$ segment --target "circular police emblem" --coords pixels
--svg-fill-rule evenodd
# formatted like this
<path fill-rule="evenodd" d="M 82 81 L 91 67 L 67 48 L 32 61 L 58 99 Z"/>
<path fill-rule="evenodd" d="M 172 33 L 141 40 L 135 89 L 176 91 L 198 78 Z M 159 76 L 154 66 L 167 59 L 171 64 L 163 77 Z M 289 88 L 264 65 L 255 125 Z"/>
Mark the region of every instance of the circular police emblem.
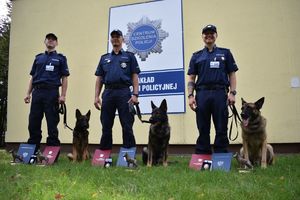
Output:
<path fill-rule="evenodd" d="M 121 67 L 124 68 L 128 67 L 127 66 L 127 65 L 124 61 L 122 64 L 121 62 Z"/>
<path fill-rule="evenodd" d="M 133 52 L 133 53 L 138 55 L 141 59 L 141 61 L 145 61 L 149 54 L 152 53 L 159 53 L 159 54 L 163 51 L 162 48 L 162 41 L 170 35 L 165 31 L 161 29 L 161 25 L 162 21 L 160 20 L 155 20 L 151 21 L 148 17 L 145 16 L 137 22 L 135 23 L 128 23 L 128 31 L 126 35 L 124 37 L 126 45 L 127 45 L 128 51 Z"/>

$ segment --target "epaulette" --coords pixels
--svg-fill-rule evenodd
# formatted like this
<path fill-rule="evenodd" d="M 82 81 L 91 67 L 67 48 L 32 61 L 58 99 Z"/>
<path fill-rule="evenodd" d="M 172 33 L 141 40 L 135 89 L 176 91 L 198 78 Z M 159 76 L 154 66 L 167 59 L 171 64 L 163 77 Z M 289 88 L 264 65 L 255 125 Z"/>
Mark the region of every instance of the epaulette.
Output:
<path fill-rule="evenodd" d="M 100 57 L 103 57 L 109 55 L 111 53 L 107 53 L 105 54 L 104 54 Z"/>
<path fill-rule="evenodd" d="M 35 56 L 36 57 L 37 57 L 45 53 L 40 53 Z"/>
<path fill-rule="evenodd" d="M 65 57 L 62 53 L 59 53 L 56 55 L 60 56 Z"/>
<path fill-rule="evenodd" d="M 228 48 L 218 47 L 217 46 L 218 49 L 223 50 L 230 50 Z"/>
<path fill-rule="evenodd" d="M 203 50 L 201 50 L 194 52 L 193 55 L 196 54 L 202 53 Z"/>
<path fill-rule="evenodd" d="M 105 59 L 110 57 L 106 57 L 109 56 L 110 53 L 106 53 L 106 54 L 101 55 L 100 62 L 101 60 L 101 62 Z"/>
<path fill-rule="evenodd" d="M 126 53 L 134 55 L 134 53 L 129 51 L 125 51 Z"/>

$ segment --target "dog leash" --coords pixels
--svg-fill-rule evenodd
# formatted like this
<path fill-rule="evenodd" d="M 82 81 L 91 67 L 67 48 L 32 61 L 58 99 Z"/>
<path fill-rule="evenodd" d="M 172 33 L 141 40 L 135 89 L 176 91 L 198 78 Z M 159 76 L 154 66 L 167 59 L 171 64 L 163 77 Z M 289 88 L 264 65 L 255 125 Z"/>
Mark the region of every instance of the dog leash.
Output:
<path fill-rule="evenodd" d="M 231 141 L 235 141 L 237 138 L 239 134 L 238 126 L 238 122 L 237 121 L 241 122 L 241 119 L 234 104 L 233 105 L 229 105 L 230 110 L 231 108 L 232 114 L 232 115 L 227 118 L 231 118 L 232 117 L 230 128 L 229 133 L 229 138 Z M 237 129 L 237 133 L 235 137 L 235 138 L 232 139 L 232 131 L 233 121 L 235 121 L 236 129 Z"/>
<path fill-rule="evenodd" d="M 135 104 L 136 109 L 136 113 L 139 119 L 142 123 L 150 123 L 151 125 L 151 121 L 149 120 L 142 120 L 142 117 L 139 105 L 139 103 Z"/>
<path fill-rule="evenodd" d="M 67 110 L 66 105 L 67 104 L 63 103 L 61 104 L 60 105 L 60 106 L 58 110 L 60 114 L 63 114 L 64 120 L 63 119 L 64 127 L 65 129 L 66 127 L 72 131 L 73 131 L 73 129 L 67 125 Z"/>

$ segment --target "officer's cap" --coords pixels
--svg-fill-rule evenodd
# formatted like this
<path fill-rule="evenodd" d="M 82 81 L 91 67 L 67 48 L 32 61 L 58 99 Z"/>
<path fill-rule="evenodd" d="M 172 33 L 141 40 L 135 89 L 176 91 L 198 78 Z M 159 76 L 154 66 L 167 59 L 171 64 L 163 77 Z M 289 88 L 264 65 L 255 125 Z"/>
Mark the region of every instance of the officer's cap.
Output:
<path fill-rule="evenodd" d="M 216 26 L 215 26 L 211 24 L 210 24 L 206 26 L 202 29 L 202 34 L 203 34 L 209 31 L 216 33 L 217 33 L 217 29 Z"/>
<path fill-rule="evenodd" d="M 122 32 L 118 29 L 114 29 L 110 34 L 112 37 L 114 35 L 123 36 Z"/>
<path fill-rule="evenodd" d="M 55 40 L 57 40 L 57 36 L 53 33 L 48 33 L 45 38 L 46 39 L 50 39 L 51 38 Z"/>

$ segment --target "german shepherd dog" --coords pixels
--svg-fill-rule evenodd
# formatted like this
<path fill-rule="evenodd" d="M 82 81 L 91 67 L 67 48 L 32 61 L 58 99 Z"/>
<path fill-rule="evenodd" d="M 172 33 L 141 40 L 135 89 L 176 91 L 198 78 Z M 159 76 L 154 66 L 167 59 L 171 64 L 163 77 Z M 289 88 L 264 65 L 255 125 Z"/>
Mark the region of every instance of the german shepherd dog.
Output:
<path fill-rule="evenodd" d="M 273 164 L 274 158 L 274 154 L 272 146 L 269 144 L 267 144 L 266 123 L 266 119 L 261 115 L 260 110 L 262 108 L 264 101 L 264 96 L 254 103 L 248 103 L 242 98 L 242 110 L 241 114 L 242 122 L 241 121 L 242 134 L 243 146 L 240 151 L 241 156 L 248 161 L 250 161 L 252 165 L 261 165 L 262 168 L 266 168 L 268 163 L 268 165 Z"/>
<path fill-rule="evenodd" d="M 167 103 L 165 99 L 164 99 L 161 104 L 158 108 L 151 100 L 152 112 L 149 122 L 151 123 L 149 132 L 148 143 L 148 149 L 145 147 L 143 150 L 142 156 L 143 160 L 143 163 L 150 167 L 153 165 L 155 165 L 163 163 L 163 167 L 168 165 L 167 160 L 168 155 L 167 150 L 169 142 L 170 136 L 170 128 L 168 120 L 167 111 Z"/>
<path fill-rule="evenodd" d="M 77 161 L 81 162 L 82 160 L 86 160 L 90 157 L 88 149 L 88 139 L 89 131 L 87 130 L 89 127 L 89 121 L 91 112 L 89 110 L 86 115 L 82 115 L 80 111 L 76 108 L 76 123 L 75 127 L 73 131 L 73 137 L 72 154 L 68 154 L 69 159 L 75 161 L 73 162 Z"/>

